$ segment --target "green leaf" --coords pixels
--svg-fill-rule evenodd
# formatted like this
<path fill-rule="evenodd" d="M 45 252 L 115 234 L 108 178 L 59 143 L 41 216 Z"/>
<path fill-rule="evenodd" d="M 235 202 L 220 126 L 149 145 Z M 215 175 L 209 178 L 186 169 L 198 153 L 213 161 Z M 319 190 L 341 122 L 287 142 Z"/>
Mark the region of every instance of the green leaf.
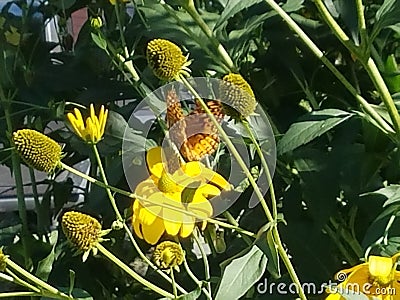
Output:
<path fill-rule="evenodd" d="M 275 278 L 279 278 L 281 276 L 280 269 L 279 261 L 279 257 L 273 237 L 272 231 L 270 229 L 266 228 L 267 230 L 257 239 L 256 244 L 265 254 L 268 258 L 267 269 Z"/>
<path fill-rule="evenodd" d="M 379 9 L 376 14 L 376 22 L 373 28 L 371 36 L 371 40 L 373 40 L 379 33 L 383 28 L 400 23 L 399 15 L 400 13 L 400 1 L 396 0 L 385 0 L 381 7 Z"/>
<path fill-rule="evenodd" d="M 261 277 L 264 273 L 267 265 L 268 260 L 266 256 L 257 246 L 253 246 L 248 253 L 241 257 L 233 260 L 228 264 L 224 270 L 222 278 L 215 299 L 217 300 L 234 299 L 238 299 L 248 291 Z"/>
<path fill-rule="evenodd" d="M 242 0 L 230 0 L 223 11 L 220 17 L 215 26 L 215 30 L 219 27 L 226 21 L 230 18 L 232 17 L 239 12 L 256 4 L 262 1 L 263 0 L 248 0 L 244 1 Z"/>
<path fill-rule="evenodd" d="M 94 33 L 91 33 L 91 36 L 94 43 L 100 48 L 104 50 L 108 49 L 107 48 L 107 41 L 100 36 Z"/>
<path fill-rule="evenodd" d="M 400 185 L 393 184 L 373 192 L 363 194 L 360 196 L 373 195 L 381 195 L 387 198 L 387 199 L 383 205 L 384 207 L 394 203 L 400 201 Z"/>
<path fill-rule="evenodd" d="M 282 139 L 278 141 L 277 150 L 278 154 L 282 154 L 295 149 L 300 146 L 305 144 L 320 136 L 346 120 L 347 120 L 355 114 L 336 109 L 324 109 L 326 110 L 317 111 L 310 113 L 303 117 L 296 123 L 292 124 Z"/>
<path fill-rule="evenodd" d="M 196 289 L 189 293 L 184 295 L 179 296 L 177 299 L 182 300 L 194 300 L 198 299 L 201 294 L 201 287 L 197 287 Z"/>
<path fill-rule="evenodd" d="M 55 242 L 48 256 L 43 259 L 38 263 L 38 267 L 36 272 L 36 276 L 45 281 L 47 281 L 51 271 L 52 271 L 54 262 L 56 257 L 55 252 L 56 243 Z"/>

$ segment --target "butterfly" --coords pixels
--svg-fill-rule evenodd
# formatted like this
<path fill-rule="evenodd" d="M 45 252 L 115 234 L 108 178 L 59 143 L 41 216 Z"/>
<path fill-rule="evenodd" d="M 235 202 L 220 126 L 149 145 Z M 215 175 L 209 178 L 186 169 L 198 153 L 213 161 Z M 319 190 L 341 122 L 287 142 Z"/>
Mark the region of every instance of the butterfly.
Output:
<path fill-rule="evenodd" d="M 198 100 L 196 100 L 194 110 L 185 116 L 180 100 L 174 89 L 167 91 L 166 98 L 167 110 L 166 119 L 169 130 L 169 135 L 172 141 L 179 149 L 181 154 L 185 159 L 187 161 L 196 161 L 200 160 L 205 156 L 214 153 L 218 147 L 219 141 L 218 131 L 214 124 L 204 110 Z M 217 120 L 217 121 L 221 123 L 224 117 L 223 109 L 221 103 L 216 100 L 206 100 L 206 105 Z"/>

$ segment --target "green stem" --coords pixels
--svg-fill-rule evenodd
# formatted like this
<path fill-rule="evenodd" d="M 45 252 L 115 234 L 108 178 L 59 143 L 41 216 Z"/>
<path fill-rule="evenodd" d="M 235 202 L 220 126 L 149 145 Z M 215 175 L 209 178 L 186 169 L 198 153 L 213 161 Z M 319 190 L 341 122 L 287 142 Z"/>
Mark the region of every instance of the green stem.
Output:
<path fill-rule="evenodd" d="M 207 282 L 207 289 L 209 294 L 212 295 L 211 289 L 210 276 L 210 271 L 208 259 L 203 247 L 198 237 L 199 232 L 198 230 L 194 232 L 193 233 L 192 235 L 200 251 L 202 258 L 204 266 L 204 271 L 205 279 Z"/>
<path fill-rule="evenodd" d="M 15 179 L 17 197 L 19 218 L 21 219 L 22 227 L 21 238 L 23 250 L 24 262 L 26 268 L 28 268 L 30 264 L 30 255 L 28 247 L 28 243 L 27 238 L 29 235 L 27 216 L 26 207 L 24 196 L 23 183 L 20 160 L 18 155 L 14 148 L 11 153 L 12 165 L 12 170 L 14 174 L 14 181 Z M 3 106 L 7 126 L 7 130 L 11 135 L 13 131 L 12 117 L 11 119 L 10 106 L 9 99 L 5 97 L 3 88 L 0 83 L 0 102 Z M 11 146 L 12 144 L 11 140 L 10 142 Z"/>
<path fill-rule="evenodd" d="M 178 298 L 176 284 L 174 274 L 174 268 L 172 267 L 170 267 L 170 272 L 172 287 L 173 291 L 174 299 L 177 299 Z"/>
<path fill-rule="evenodd" d="M 317 7 L 325 20 L 333 32 L 338 38 L 349 50 L 352 53 L 358 58 L 367 72 L 375 87 L 378 91 L 387 109 L 393 123 L 394 129 L 398 136 L 400 136 L 400 116 L 388 89 L 374 61 L 369 54 L 360 51 L 349 39 L 331 15 L 321 0 L 315 0 Z M 360 27 L 360 33 L 364 32 L 364 43 L 366 38 L 365 23 L 363 11 L 363 6 L 361 0 L 357 0 L 358 21 L 360 26 L 363 26 L 364 30 L 362 32 Z"/>
<path fill-rule="evenodd" d="M 165 297 L 172 298 L 174 297 L 174 295 L 160 288 L 142 277 L 130 268 L 124 263 L 115 256 L 99 243 L 96 247 L 100 252 L 124 271 L 129 275 L 140 283 L 144 285 L 152 290 L 157 293 Z"/>
<path fill-rule="evenodd" d="M 47 283 L 38 278 L 18 265 L 8 258 L 6 262 L 7 266 L 11 268 L 23 276 L 27 279 L 43 289 L 48 291 L 58 298 L 59 299 L 73 299 L 73 298 L 59 291 L 55 288 Z"/>
<path fill-rule="evenodd" d="M 272 206 L 273 217 L 276 222 L 277 219 L 277 203 L 274 188 L 272 179 L 267 162 L 266 161 L 263 153 L 255 136 L 254 135 L 253 131 L 250 127 L 249 121 L 245 120 L 242 123 L 244 126 L 249 135 L 250 139 L 255 147 L 258 155 L 260 159 L 266 175 L 268 185 L 271 198 Z"/>
<path fill-rule="evenodd" d="M 367 64 L 363 64 L 376 89 L 377 89 L 387 109 L 393 123 L 395 129 L 398 135 L 400 135 L 400 116 L 389 91 L 373 59 L 371 57 L 367 60 Z"/>
<path fill-rule="evenodd" d="M 198 25 L 213 45 L 223 60 L 225 64 L 232 72 L 236 72 L 237 69 L 228 53 L 224 47 L 214 36 L 212 31 L 204 21 L 200 15 L 195 7 L 193 0 L 183 1 L 182 0 L 181 4 L 183 8 L 187 11 L 192 18 Z"/>
<path fill-rule="evenodd" d="M 228 222 L 237 227 L 239 227 L 239 224 L 230 213 L 228 210 L 224 212 L 223 213 L 224 217 L 226 217 L 228 221 Z M 242 237 L 245 242 L 249 245 L 252 245 L 252 241 L 247 236 L 243 235 Z"/>
<path fill-rule="evenodd" d="M 171 278 L 166 274 L 162 271 L 154 264 L 151 261 L 142 251 L 134 238 L 132 233 L 128 226 L 124 223 L 124 228 L 130 239 L 134 247 L 143 261 L 147 263 L 151 268 L 170 283 L 172 283 Z M 184 294 L 187 294 L 188 292 L 178 284 L 176 282 L 175 284 L 178 290 Z"/>
<path fill-rule="evenodd" d="M 3 292 L 5 293 L 0 293 L 0 298 L 8 298 L 10 299 L 14 297 L 29 297 L 42 296 L 42 294 L 41 293 L 31 292 Z"/>
<path fill-rule="evenodd" d="M 100 172 L 103 181 L 106 186 L 109 186 L 107 179 L 102 163 L 98 150 L 95 144 L 93 144 L 92 148 L 95 155 L 95 156 Z M 116 216 L 117 220 L 118 221 L 123 222 L 123 219 L 119 211 L 114 198 L 111 192 L 110 188 L 105 188 L 107 194 L 112 206 Z"/>
<path fill-rule="evenodd" d="M 336 246 L 348 262 L 352 265 L 354 265 L 356 262 L 353 258 L 351 254 L 349 253 L 340 240 L 336 235 L 336 234 L 327 224 L 326 226 L 325 224 L 324 229 L 329 237 L 334 241 Z"/>
<path fill-rule="evenodd" d="M 34 171 L 32 167 L 29 167 L 29 172 L 30 178 L 32 185 L 32 189 L 35 206 L 37 217 L 36 216 L 38 232 L 42 237 L 44 235 L 45 229 L 43 223 L 42 211 L 40 207 L 40 203 L 38 195 L 37 186 L 35 175 Z"/>
<path fill-rule="evenodd" d="M 192 280 L 200 287 L 202 286 L 202 283 L 195 275 L 191 270 L 187 262 L 186 257 L 184 259 L 184 266 L 187 273 Z M 212 297 L 209 293 L 207 289 L 203 287 L 202 290 L 206 297 L 211 300 L 212 298 Z"/>
<path fill-rule="evenodd" d="M 193 40 L 205 51 L 207 55 L 208 55 L 218 63 L 224 70 L 228 72 L 232 70 L 224 63 L 226 62 L 221 62 L 220 57 L 219 59 L 218 55 L 214 54 L 214 51 L 209 49 L 201 39 L 201 38 L 196 35 L 186 24 L 187 23 L 183 22 L 180 17 L 176 15 L 175 10 L 170 7 L 167 3 L 163 2 L 161 2 L 161 4 L 166 11 L 170 16 L 174 18 L 178 25 L 182 28 L 184 28 L 187 33 L 191 38 Z"/>
<path fill-rule="evenodd" d="M 10 281 L 14 283 L 29 289 L 34 292 L 39 293 L 42 291 L 28 282 L 20 278 L 13 272 L 8 268 L 6 268 L 6 273 L 10 275 L 12 277 L 10 278 L 5 278 L 4 275 L 7 276 L 6 274 L 2 274 L 2 279 L 5 279 Z"/>
<path fill-rule="evenodd" d="M 263 196 L 252 175 L 244 162 L 242 158 L 224 130 L 211 112 L 208 107 L 200 96 L 197 92 L 183 76 L 181 76 L 181 80 L 188 89 L 193 95 L 200 104 L 217 129 L 220 135 L 231 153 L 235 158 L 251 184 L 263 208 L 268 221 L 275 224 L 273 227 L 273 234 L 276 244 L 279 253 L 287 269 L 292 280 L 296 284 L 298 291 L 298 293 L 301 299 L 306 299 L 303 289 L 296 273 L 284 248 L 280 239 L 278 230 L 274 219 Z"/>
<path fill-rule="evenodd" d="M 217 129 L 219 133 L 229 150 L 236 160 L 248 179 L 261 203 L 268 220 L 268 221 L 273 222 L 274 220 L 270 211 L 261 192 L 248 168 L 234 145 L 231 140 L 210 110 L 201 97 L 197 92 L 185 78 L 181 75 L 181 80 L 186 87 L 192 94 L 200 104 Z"/>
<path fill-rule="evenodd" d="M 332 16 L 327 9 L 322 0 L 314 0 L 315 3 L 319 11 L 324 19 L 328 24 L 331 29 L 336 36 L 349 51 L 359 57 L 361 57 L 360 52 L 358 48 L 349 38 Z"/>
<path fill-rule="evenodd" d="M 299 37 L 304 43 L 311 51 L 336 77 L 344 86 L 355 98 L 363 108 L 380 127 L 381 129 L 387 133 L 396 133 L 393 129 L 374 109 L 357 91 L 351 84 L 331 62 L 325 57 L 323 53 L 318 47 L 304 32 L 290 16 L 273 0 L 264 0 L 267 4 L 271 6 L 281 17 L 288 25 L 293 31 L 297 33 Z"/>
<path fill-rule="evenodd" d="M 356 0 L 356 5 L 358 21 L 358 27 L 360 34 L 361 42 L 360 46 L 363 51 L 365 51 L 367 49 L 368 45 L 368 37 L 366 27 L 364 12 L 364 4 L 363 6 L 362 0 Z"/>

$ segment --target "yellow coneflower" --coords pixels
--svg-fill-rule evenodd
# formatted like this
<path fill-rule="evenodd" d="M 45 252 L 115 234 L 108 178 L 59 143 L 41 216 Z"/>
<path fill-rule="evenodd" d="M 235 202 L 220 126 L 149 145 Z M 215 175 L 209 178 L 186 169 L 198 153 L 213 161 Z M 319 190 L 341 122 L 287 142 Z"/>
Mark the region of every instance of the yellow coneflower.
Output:
<path fill-rule="evenodd" d="M 171 174 L 166 171 L 166 165 L 162 158 L 164 155 L 161 147 L 156 147 L 149 150 L 146 157 L 148 168 L 151 174 L 147 179 L 138 184 L 135 190 L 135 194 L 140 195 L 147 198 L 150 202 L 135 200 L 133 204 L 133 214 L 132 221 L 133 229 L 137 236 L 150 244 L 156 244 L 164 233 L 174 236 L 187 237 L 193 232 L 196 222 L 201 221 L 205 224 L 205 219 L 211 217 L 213 212 L 213 208 L 209 200 L 212 197 L 220 195 L 223 190 L 230 190 L 231 186 L 227 180 L 219 174 L 210 169 L 206 168 L 202 163 L 195 161 L 181 165 L 180 168 Z"/>
<path fill-rule="evenodd" d="M 59 164 L 62 158 L 62 149 L 60 145 L 52 139 L 37 131 L 30 129 L 22 129 L 13 133 L 12 139 L 15 146 L 15 148 L 24 161 L 30 166 L 40 171 L 51 173 Z"/>
<path fill-rule="evenodd" d="M 180 75 L 189 76 L 190 74 L 190 69 L 187 67 L 190 65 L 190 61 L 188 61 L 188 56 L 184 56 L 181 49 L 175 44 L 167 40 L 163 39 L 154 39 L 149 42 L 147 46 L 146 54 L 148 63 L 150 67 L 154 73 L 159 79 L 167 81 L 178 80 Z"/>
<path fill-rule="evenodd" d="M 100 223 L 94 218 L 88 215 L 79 212 L 73 211 L 65 212 L 62 218 L 62 229 L 67 239 L 76 249 L 78 253 L 83 252 L 83 261 L 86 261 L 91 251 L 92 251 L 95 256 L 97 253 L 96 245 L 104 240 L 102 237 L 110 231 L 108 230 L 103 231 Z"/>
<path fill-rule="evenodd" d="M 94 144 L 98 143 L 103 137 L 107 119 L 108 114 L 108 110 L 102 105 L 98 117 L 95 113 L 93 104 L 90 104 L 90 116 L 86 118 L 86 126 L 81 113 L 77 108 L 74 109 L 74 113 L 68 113 L 67 117 L 71 124 L 76 134 L 87 143 Z"/>
<path fill-rule="evenodd" d="M 162 269 L 166 269 L 173 268 L 179 271 L 179 265 L 183 264 L 184 258 L 184 252 L 179 244 L 171 241 L 164 241 L 157 245 L 152 257 L 153 260 L 158 267 Z"/>
<path fill-rule="evenodd" d="M 257 104 L 254 94 L 250 86 L 244 78 L 239 74 L 231 73 L 224 76 L 222 81 L 220 85 L 220 96 L 222 100 L 223 106 L 226 114 L 236 119 L 246 118 L 254 112 Z"/>

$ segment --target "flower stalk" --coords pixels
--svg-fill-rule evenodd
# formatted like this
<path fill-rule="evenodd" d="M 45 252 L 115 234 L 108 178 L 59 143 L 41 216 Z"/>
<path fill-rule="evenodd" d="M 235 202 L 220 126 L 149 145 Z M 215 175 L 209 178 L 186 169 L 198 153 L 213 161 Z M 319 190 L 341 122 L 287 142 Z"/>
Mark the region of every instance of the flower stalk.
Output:
<path fill-rule="evenodd" d="M 375 110 L 357 91 L 341 72 L 329 61 L 323 53 L 318 47 L 297 24 L 274 0 L 264 0 L 278 14 L 299 37 L 304 43 L 311 51 L 334 75 L 355 98 L 372 119 L 378 124 L 380 129 L 384 132 L 390 136 L 396 132 Z"/>
<path fill-rule="evenodd" d="M 245 174 L 252 186 L 263 208 L 268 221 L 273 224 L 272 229 L 274 239 L 278 252 L 282 259 L 287 269 L 292 280 L 296 284 L 298 291 L 298 293 L 301 299 L 307 299 L 304 292 L 295 270 L 281 241 L 277 227 L 276 223 L 264 198 L 258 186 L 242 158 L 224 130 L 211 112 L 208 107 L 200 96 L 197 92 L 185 78 L 181 75 L 181 80 L 186 87 L 198 101 L 213 123 L 216 127 L 220 135 L 228 148 L 237 161 L 239 165 Z"/>
<path fill-rule="evenodd" d="M 97 247 L 98 251 L 101 253 L 106 257 L 129 275 L 140 283 L 146 286 L 151 289 L 155 292 L 165 297 L 172 298 L 174 298 L 174 295 L 160 288 L 142 277 L 130 268 L 99 243 L 96 247 Z"/>
<path fill-rule="evenodd" d="M 316 5 L 323 18 L 342 44 L 360 61 L 380 95 L 382 100 L 386 107 L 390 116 L 398 141 L 400 137 L 400 116 L 388 89 L 374 61 L 369 52 L 364 49 L 367 38 L 363 10 L 363 6 L 361 0 L 357 0 L 357 4 L 358 24 L 363 44 L 359 48 L 352 42 L 332 16 L 327 9 L 322 0 L 315 0 Z M 273 0 L 265 0 L 269 2 Z"/>

